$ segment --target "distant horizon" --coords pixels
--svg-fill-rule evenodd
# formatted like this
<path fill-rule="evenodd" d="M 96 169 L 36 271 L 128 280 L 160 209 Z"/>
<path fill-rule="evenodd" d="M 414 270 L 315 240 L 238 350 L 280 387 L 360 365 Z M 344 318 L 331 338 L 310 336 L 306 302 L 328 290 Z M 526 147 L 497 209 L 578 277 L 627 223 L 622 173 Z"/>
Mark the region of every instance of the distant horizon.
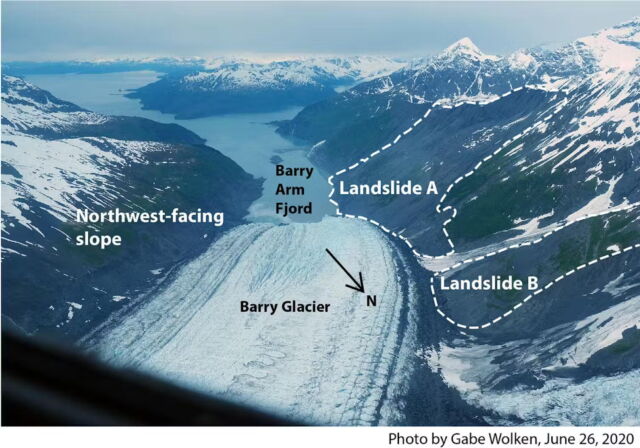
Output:
<path fill-rule="evenodd" d="M 486 54 L 504 57 L 520 49 L 554 48 L 640 16 L 640 2 L 566 2 L 544 3 L 544 9 L 536 2 L 343 2 L 339 3 L 297 2 L 293 3 L 251 2 L 64 2 L 30 2 L 4 1 L 2 13 L 2 60 L 8 63 L 103 62 L 165 58 L 212 60 L 225 57 L 261 63 L 315 57 L 379 56 L 406 60 L 433 56 L 460 39 L 468 37 Z"/>
<path fill-rule="evenodd" d="M 168 55 L 161 55 L 153 56 L 149 55 L 131 56 L 98 57 L 94 59 L 77 59 L 38 60 L 16 59 L 2 62 L 13 63 L 40 63 L 44 64 L 51 63 L 86 63 L 153 62 L 164 59 L 189 61 L 188 60 L 211 62 L 224 59 L 232 61 L 245 61 L 249 63 L 269 63 L 318 58 L 324 59 L 335 58 L 364 57 L 378 57 L 406 61 L 416 60 L 421 58 L 437 56 L 445 51 L 450 47 L 461 41 L 468 40 L 487 56 L 495 56 L 503 58 L 519 51 L 562 46 L 571 42 L 560 42 L 553 46 L 540 44 L 519 48 L 504 54 L 485 53 L 483 49 L 476 45 L 472 38 L 468 36 L 464 36 L 430 55 L 410 55 L 402 56 L 390 54 L 356 53 L 347 54 L 331 53 L 324 54 L 318 53 L 308 53 L 292 54 L 280 53 L 272 54 L 262 53 L 250 54 L 242 53 L 213 56 L 189 55 L 182 56 Z M 640 20 L 640 15 L 613 25 L 615 26 L 636 20 Z M 591 34 L 610 27 L 606 27 L 595 31 Z M 587 37 L 586 35 L 577 38 Z"/>

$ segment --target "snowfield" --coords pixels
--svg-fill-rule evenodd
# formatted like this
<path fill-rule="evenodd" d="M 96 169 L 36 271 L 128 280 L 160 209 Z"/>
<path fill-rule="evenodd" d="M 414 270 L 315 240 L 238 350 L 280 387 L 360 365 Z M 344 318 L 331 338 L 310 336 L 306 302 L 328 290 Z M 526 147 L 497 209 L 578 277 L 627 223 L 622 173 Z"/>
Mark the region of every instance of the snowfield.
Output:
<path fill-rule="evenodd" d="M 126 313 L 124 319 L 99 333 L 91 342 L 103 358 L 120 365 L 132 366 L 179 382 L 217 396 L 262 407 L 296 419 L 329 424 L 386 424 L 399 418 L 403 392 L 415 358 L 414 300 L 413 284 L 405 277 L 407 269 L 402 256 L 379 231 L 364 223 L 326 217 L 321 223 L 278 226 L 255 224 L 238 227 L 222 237 L 206 253 L 179 269 L 165 288 L 144 306 Z M 240 300 L 256 303 L 280 303 L 287 301 L 330 303 L 328 313 L 285 313 L 279 308 L 276 313 L 240 313 Z M 378 295 L 378 307 L 367 307 L 365 296 L 345 287 L 348 278 L 325 252 L 326 243 L 348 269 L 363 272 L 366 293 Z"/>
<path fill-rule="evenodd" d="M 294 59 L 264 63 L 252 62 L 247 60 L 227 59 L 222 58 L 218 63 L 209 63 L 209 71 L 201 71 L 197 73 L 184 76 L 180 82 L 185 89 L 207 91 L 264 88 L 285 89 L 293 85 L 320 85 L 329 80 L 337 81 L 341 80 L 364 81 L 389 74 L 405 66 L 406 63 L 383 57 L 365 56 L 356 56 L 352 57 L 315 57 Z"/>

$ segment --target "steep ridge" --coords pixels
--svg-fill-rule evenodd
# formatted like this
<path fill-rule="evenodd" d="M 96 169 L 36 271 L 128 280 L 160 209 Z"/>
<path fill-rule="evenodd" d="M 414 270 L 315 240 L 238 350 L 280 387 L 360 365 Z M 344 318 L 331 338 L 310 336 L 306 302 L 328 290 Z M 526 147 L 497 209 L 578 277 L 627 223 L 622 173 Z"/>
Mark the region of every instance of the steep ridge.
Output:
<path fill-rule="evenodd" d="M 450 204 L 456 207 L 459 214 L 451 224 L 450 231 L 460 241 L 479 239 L 495 233 L 518 227 L 520 232 L 531 231 L 548 223 L 571 219 L 590 213 L 597 213 L 613 207 L 636 203 L 640 200 L 638 186 L 638 162 L 634 156 L 639 146 L 637 134 L 640 117 L 634 105 L 639 99 L 640 85 L 637 69 L 630 73 L 622 72 L 606 77 L 594 76 L 567 94 L 567 103 L 559 112 L 544 122 L 534 131 L 508 145 L 501 154 L 482 166 L 471 176 L 464 180 L 451 192 L 443 205 Z M 488 208 L 491 202 L 493 211 L 490 216 L 484 214 L 479 223 L 480 210 Z M 496 196 L 508 200 L 501 203 L 495 203 Z"/>
<path fill-rule="evenodd" d="M 543 85 L 555 89 L 576 84 L 595 73 L 621 69 L 627 70 L 637 61 L 639 54 L 638 46 L 640 21 L 635 19 L 576 41 L 556 50 L 532 49 L 519 51 L 504 57 L 485 55 L 468 39 L 463 39 L 436 56 L 415 61 L 409 66 L 384 77 L 360 84 L 332 98 L 306 107 L 291 121 L 281 124 L 278 130 L 282 134 L 304 139 L 314 143 L 322 142 L 310 155 L 329 171 L 337 171 L 342 165 L 342 152 L 347 148 L 363 157 L 376 140 L 391 138 L 393 123 L 389 118 L 413 109 L 411 105 L 432 103 L 441 100 L 463 101 L 468 100 L 487 100 L 528 84 Z M 363 141 L 355 137 L 364 133 L 373 134 L 373 139 Z"/>
<path fill-rule="evenodd" d="M 509 136 L 520 134 L 555 108 L 562 100 L 556 93 L 539 90 L 518 91 L 506 99 L 483 106 L 465 105 L 452 109 L 438 107 L 426 108 L 426 119 L 423 113 L 404 120 L 404 124 L 417 122 L 420 117 L 424 121 L 389 148 L 372 157 L 360 166 L 346 172 L 337 171 L 333 179 L 335 190 L 334 200 L 338 202 L 341 213 L 366 216 L 382 223 L 392 231 L 399 232 L 413 244 L 420 254 L 440 255 L 448 252 L 450 247 L 440 229 L 446 219 L 452 217 L 450 212 L 439 213 L 437 207 L 448 185 L 496 150 L 496 141 L 504 141 Z M 439 188 L 438 195 L 429 196 L 421 195 L 354 196 L 340 192 L 344 185 L 367 183 L 372 178 L 387 183 L 394 179 L 422 184 L 427 180 L 436 182 Z M 397 136 L 403 136 L 404 127 L 397 128 Z M 442 205 L 447 207 L 451 201 L 447 201 Z M 384 146 L 395 141 L 396 137 Z"/>
<path fill-rule="evenodd" d="M 128 301 L 135 301 L 139 293 L 154 285 L 176 263 L 199 253 L 224 229 L 241 222 L 249 205 L 260 194 L 260 183 L 219 152 L 202 144 L 202 138 L 179 126 L 162 124 L 139 118 L 105 116 L 86 111 L 16 77 L 2 76 L 3 117 L 2 204 L 3 316 L 27 333 L 46 332 L 76 336 L 83 334 Z M 99 212 L 117 208 L 123 211 L 198 210 L 225 212 L 225 226 L 219 229 L 210 224 L 135 224 L 99 223 L 86 225 L 76 223 L 76 208 Z M 75 245 L 75 238 L 85 231 L 122 236 L 123 244 L 104 249 Z"/>

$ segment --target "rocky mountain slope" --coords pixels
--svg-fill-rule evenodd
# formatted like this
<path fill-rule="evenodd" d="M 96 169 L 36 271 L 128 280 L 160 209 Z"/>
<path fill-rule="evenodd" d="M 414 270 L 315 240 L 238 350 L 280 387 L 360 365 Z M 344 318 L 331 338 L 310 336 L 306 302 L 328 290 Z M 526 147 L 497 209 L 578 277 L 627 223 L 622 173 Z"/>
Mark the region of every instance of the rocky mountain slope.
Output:
<path fill-rule="evenodd" d="M 640 197 L 639 180 L 640 22 L 636 19 L 552 51 L 531 51 L 504 58 L 483 55 L 467 40 L 416 67 L 358 86 L 330 100 L 306 108 L 280 130 L 317 142 L 310 155 L 331 173 L 340 215 L 373 222 L 414 253 L 432 276 L 431 299 L 436 310 L 459 334 L 423 348 L 422 354 L 428 367 L 437 371 L 471 403 L 496 412 L 488 421 L 503 423 L 554 424 L 618 424 L 638 421 L 638 408 L 602 410 L 585 402 L 572 406 L 587 387 L 601 401 L 613 390 L 628 391 L 638 387 L 639 351 L 637 301 L 640 290 Z M 433 179 L 440 189 L 436 196 L 359 196 L 340 194 L 339 182 L 358 185 L 394 179 L 422 184 Z M 526 292 L 492 290 L 444 291 L 440 282 L 493 276 L 537 277 L 540 288 Z M 530 55 L 530 70 L 521 55 Z"/>
<path fill-rule="evenodd" d="M 3 115 L 2 120 L 2 246 L 3 319 L 26 333 L 51 332 L 76 336 L 93 327 L 116 309 L 134 304 L 140 292 L 152 287 L 177 263 L 198 254 L 223 230 L 241 222 L 250 203 L 259 196 L 261 185 L 232 161 L 205 144 L 201 138 L 180 126 L 163 124 L 140 118 L 106 116 L 84 110 L 16 77 L 2 76 Z M 221 211 L 225 213 L 225 227 L 215 227 L 211 224 L 126 224 L 110 223 L 80 224 L 76 222 L 76 208 L 100 212 L 117 208 L 123 211 L 171 211 L 174 207 L 186 211 Z M 104 249 L 75 245 L 75 237 L 86 231 L 97 234 L 121 235 L 123 244 Z"/>

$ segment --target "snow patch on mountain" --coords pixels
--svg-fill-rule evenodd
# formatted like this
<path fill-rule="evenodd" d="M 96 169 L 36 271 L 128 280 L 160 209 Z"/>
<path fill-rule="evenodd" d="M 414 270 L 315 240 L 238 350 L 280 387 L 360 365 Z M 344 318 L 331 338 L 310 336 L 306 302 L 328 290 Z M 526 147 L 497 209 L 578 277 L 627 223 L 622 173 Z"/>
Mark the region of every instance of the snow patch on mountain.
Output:
<path fill-rule="evenodd" d="M 624 206 L 629 204 L 627 199 L 616 205 L 612 199 L 615 187 L 622 177 L 622 176 L 614 178 L 607 182 L 607 190 L 599 195 L 595 196 L 585 205 L 565 218 L 570 221 L 581 218 L 585 216 L 601 213 L 606 211 L 616 206 Z"/>
<path fill-rule="evenodd" d="M 80 123 L 93 124 L 100 124 L 105 122 L 109 119 L 102 115 L 86 111 L 70 103 L 59 100 L 50 94 L 19 78 L 11 76 L 2 76 L 2 116 L 3 132 L 10 135 L 16 132 L 20 133 L 38 129 L 47 128 L 58 131 L 62 131 Z"/>
<path fill-rule="evenodd" d="M 357 57 L 313 58 L 305 58 L 264 63 L 224 59 L 208 65 L 210 70 L 184 76 L 180 82 L 186 89 L 207 91 L 220 90 L 248 89 L 263 88 L 274 88 L 285 89 L 289 86 L 294 85 L 301 86 L 320 85 L 328 83 L 351 82 L 363 81 L 388 74 L 404 66 L 404 63 L 384 57 L 362 56 Z"/>
<path fill-rule="evenodd" d="M 29 210 L 31 201 L 35 201 L 42 205 L 52 216 L 61 221 L 69 221 L 75 219 L 75 208 L 81 201 L 80 196 L 89 197 L 96 206 L 107 206 L 117 197 L 110 186 L 109 177 L 118 172 L 119 168 L 133 161 L 141 162 L 140 155 L 142 151 L 156 151 L 165 149 L 164 144 L 148 142 L 134 142 L 103 138 L 48 140 L 12 133 L 11 138 L 12 145 L 2 143 L 3 163 L 7 163 L 17 171 L 13 174 L 10 172 L 2 175 L 2 209 L 4 216 L 1 229 L 5 229 L 10 217 L 22 225 L 36 231 L 25 212 Z M 103 150 L 103 144 L 109 144 L 118 149 L 114 152 Z"/>
<path fill-rule="evenodd" d="M 602 411 L 602 402 L 613 403 L 612 395 L 619 396 L 620 403 L 626 403 L 626 395 L 640 386 L 640 375 L 637 370 L 609 377 L 595 376 L 583 382 L 568 379 L 555 379 L 550 373 L 560 369 L 576 368 L 584 364 L 596 352 L 610 346 L 621 339 L 623 331 L 635 327 L 640 320 L 640 297 L 636 296 L 579 321 L 558 326 L 545 331 L 534 340 L 516 340 L 498 345 L 484 344 L 478 342 L 457 340 L 418 350 L 417 355 L 425 361 L 428 368 L 440 374 L 446 383 L 460 391 L 464 399 L 474 405 L 496 412 L 500 417 L 489 422 L 499 424 L 511 424 L 514 418 L 522 420 L 526 425 L 609 425 L 638 424 L 640 420 L 639 410 L 626 405 Z M 518 386 L 511 388 L 499 387 L 501 383 L 520 373 L 514 367 L 521 371 L 531 369 L 542 383 L 539 387 Z M 622 290 L 609 288 L 615 298 Z M 626 283 L 621 276 L 614 281 L 618 284 Z"/>
<path fill-rule="evenodd" d="M 564 426 L 636 426 L 640 424 L 640 407 L 629 406 L 629 398 L 635 395 L 640 387 L 640 372 L 637 370 L 609 377 L 595 377 L 580 383 L 575 383 L 567 379 L 558 379 L 547 381 L 542 388 L 534 389 L 515 390 L 506 392 L 486 392 L 476 395 L 473 403 L 507 417 L 491 419 L 490 424 L 509 424 L 513 416 L 531 426 L 541 425 Z"/>
<path fill-rule="evenodd" d="M 536 64 L 537 62 L 534 56 L 529 52 L 525 50 L 518 50 L 507 57 L 508 64 L 514 68 L 525 69 L 529 69 L 531 66 Z"/>
<path fill-rule="evenodd" d="M 575 44 L 583 46 L 597 59 L 598 63 L 603 70 L 617 69 L 630 71 L 637 65 L 640 58 L 640 18 L 636 18 L 632 20 L 611 28 L 600 31 L 590 36 L 579 39 Z"/>
<path fill-rule="evenodd" d="M 537 149 L 542 154 L 528 169 L 553 162 L 553 171 L 570 165 L 590 154 L 599 154 L 607 150 L 618 151 L 632 147 L 640 141 L 640 111 L 636 106 L 635 99 L 640 98 L 640 85 L 638 81 L 638 70 L 631 72 L 619 72 L 613 78 L 596 74 L 585 80 L 576 90 L 570 101 L 580 108 L 572 117 L 569 124 L 561 134 L 549 135 Z M 545 134 L 548 129 L 544 126 L 537 131 Z"/>

